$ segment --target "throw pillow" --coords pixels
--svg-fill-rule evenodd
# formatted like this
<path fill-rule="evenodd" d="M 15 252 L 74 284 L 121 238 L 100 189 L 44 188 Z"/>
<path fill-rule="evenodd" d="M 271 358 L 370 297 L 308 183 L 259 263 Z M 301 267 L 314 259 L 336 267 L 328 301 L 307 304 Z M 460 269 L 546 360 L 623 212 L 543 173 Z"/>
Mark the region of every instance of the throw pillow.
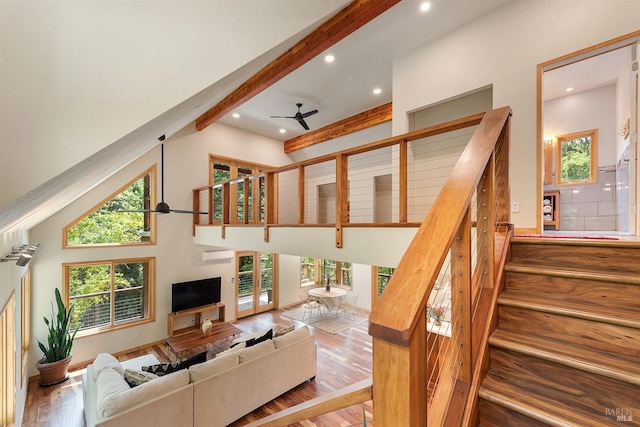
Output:
<path fill-rule="evenodd" d="M 290 332 L 294 330 L 295 329 L 295 325 L 290 325 L 290 326 L 278 329 L 275 334 L 274 337 L 278 337 Z"/>
<path fill-rule="evenodd" d="M 143 366 L 141 371 L 149 372 L 154 374 L 160 376 L 166 375 L 183 369 L 187 369 L 191 366 L 206 361 L 206 351 L 193 356 L 184 361 L 177 363 L 162 363 L 154 365 L 148 366 Z"/>
<path fill-rule="evenodd" d="M 219 357 L 237 352 L 242 349 L 246 347 L 246 343 L 247 342 L 244 341 L 237 343 L 228 349 L 221 352 L 215 355 L 216 358 Z"/>
<path fill-rule="evenodd" d="M 191 366 L 204 362 L 207 360 L 207 351 L 205 351 L 190 357 L 190 358 L 183 361 L 178 364 L 178 369 L 187 369 Z"/>
<path fill-rule="evenodd" d="M 258 337 L 252 338 L 246 341 L 246 347 L 250 347 L 265 341 L 270 340 L 273 338 L 273 331 L 274 330 L 270 329 L 263 335 Z"/>
<path fill-rule="evenodd" d="M 159 377 L 152 373 L 141 371 L 134 370 L 130 369 L 125 369 L 124 374 L 124 380 L 128 383 L 130 387 L 134 387 Z"/>

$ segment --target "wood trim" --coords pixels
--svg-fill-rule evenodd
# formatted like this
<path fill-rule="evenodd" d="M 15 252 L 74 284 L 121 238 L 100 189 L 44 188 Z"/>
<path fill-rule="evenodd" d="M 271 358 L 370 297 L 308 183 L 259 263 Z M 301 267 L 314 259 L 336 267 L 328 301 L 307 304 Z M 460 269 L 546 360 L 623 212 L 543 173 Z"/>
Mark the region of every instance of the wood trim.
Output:
<path fill-rule="evenodd" d="M 407 223 L 408 219 L 408 153 L 408 144 L 407 140 L 404 140 L 399 143 L 399 185 L 399 223 Z"/>
<path fill-rule="evenodd" d="M 384 123 L 392 120 L 392 103 L 390 102 L 333 123 L 318 129 L 284 141 L 284 152 L 289 153 L 332 139 Z"/>
<path fill-rule="evenodd" d="M 302 225 L 305 221 L 304 222 L 305 214 L 305 168 L 303 165 L 299 165 L 298 168 L 298 224 Z"/>
<path fill-rule="evenodd" d="M 217 120 L 232 109 L 258 94 L 349 35 L 375 18 L 399 2 L 401 0 L 354 0 L 337 14 L 321 25 L 272 62 L 242 84 L 217 104 L 196 119 L 195 124 L 196 130 L 201 131 Z"/>

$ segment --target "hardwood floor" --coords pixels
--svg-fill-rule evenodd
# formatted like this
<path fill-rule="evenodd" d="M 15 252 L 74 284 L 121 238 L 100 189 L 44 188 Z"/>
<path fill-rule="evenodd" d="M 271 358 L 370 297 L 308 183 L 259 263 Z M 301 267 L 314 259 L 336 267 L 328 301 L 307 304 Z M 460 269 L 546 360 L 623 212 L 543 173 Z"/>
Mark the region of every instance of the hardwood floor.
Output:
<path fill-rule="evenodd" d="M 318 349 L 318 366 L 316 379 L 302 384 L 233 423 L 233 427 L 241 426 L 281 410 L 372 376 L 372 340 L 367 331 L 368 323 L 364 322 L 342 333 L 333 335 L 312 327 L 311 332 L 316 338 Z M 61 384 L 50 387 L 40 387 L 35 379 L 30 380 L 22 426 L 55 427 L 85 427 L 82 396 L 82 369 L 70 373 L 71 379 Z M 364 407 L 368 422 L 372 420 L 372 410 L 371 401 L 362 405 L 358 405 L 296 424 L 298 426 L 348 426 L 362 424 Z M 242 319 L 233 323 L 246 333 L 254 332 L 273 327 L 279 328 L 295 324 L 298 328 L 302 323 L 281 315 L 281 309 L 268 312 Z M 169 350 L 167 345 L 163 342 L 115 355 L 121 360 L 125 360 L 149 353 L 154 354 L 161 361 L 169 361 Z M 228 346 L 230 341 L 225 343 L 209 344 L 207 348 L 209 357 Z M 189 356 L 203 349 L 193 349 Z"/>

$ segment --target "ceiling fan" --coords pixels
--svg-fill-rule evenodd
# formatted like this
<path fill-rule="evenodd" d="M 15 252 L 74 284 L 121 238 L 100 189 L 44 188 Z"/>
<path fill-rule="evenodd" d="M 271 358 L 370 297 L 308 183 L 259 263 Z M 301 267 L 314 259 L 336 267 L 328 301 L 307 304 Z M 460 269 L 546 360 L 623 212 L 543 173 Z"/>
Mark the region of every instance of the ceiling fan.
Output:
<path fill-rule="evenodd" d="M 189 214 L 201 214 L 205 215 L 209 213 L 207 212 L 193 211 L 187 210 L 171 209 L 168 204 L 164 200 L 164 144 L 161 142 L 161 201 L 157 203 L 155 209 L 147 209 L 131 211 L 118 211 L 121 212 L 139 212 L 144 213 L 148 212 L 160 214 L 176 213 Z M 163 134 L 159 139 L 161 141 L 164 141 L 165 137 Z"/>
<path fill-rule="evenodd" d="M 293 116 L 271 116 L 271 118 L 291 118 L 297 120 L 300 124 L 305 130 L 309 130 L 309 128 L 307 124 L 304 119 L 308 117 L 317 113 L 318 113 L 318 110 L 313 110 L 305 113 L 301 113 L 300 108 L 301 108 L 303 104 L 302 103 L 298 103 L 296 104 L 298 109 L 297 113 Z"/>

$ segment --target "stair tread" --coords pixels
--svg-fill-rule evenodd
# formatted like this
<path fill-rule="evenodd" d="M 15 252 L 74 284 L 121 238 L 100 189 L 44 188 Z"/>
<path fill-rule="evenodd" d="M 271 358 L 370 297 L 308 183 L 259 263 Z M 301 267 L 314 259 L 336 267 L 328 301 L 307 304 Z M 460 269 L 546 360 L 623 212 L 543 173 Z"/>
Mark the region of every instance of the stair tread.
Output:
<path fill-rule="evenodd" d="M 536 420 L 552 426 L 581 426 L 586 427 L 617 426 L 621 425 L 614 418 L 609 418 L 604 412 L 598 415 L 579 411 L 574 405 L 561 403 L 552 393 L 547 393 L 543 390 L 537 392 L 532 390 L 499 380 L 490 375 L 485 378 L 479 391 L 480 398 L 506 407 Z"/>
<path fill-rule="evenodd" d="M 637 357 L 633 357 L 613 352 L 609 352 L 573 343 L 569 347 L 565 341 L 544 337 L 527 335 L 498 329 L 492 335 L 490 339 L 490 345 L 506 348 L 549 360 L 589 372 L 602 375 L 622 381 L 635 384 L 640 386 L 640 366 L 637 361 Z"/>
<path fill-rule="evenodd" d="M 535 260 L 528 260 L 526 261 L 511 261 L 505 266 L 505 270 L 509 272 L 523 272 L 531 274 L 544 275 L 553 275 L 579 277 L 590 280 L 608 280 L 616 282 L 622 282 L 636 285 L 640 285 L 640 278 L 637 273 L 625 271 L 607 271 L 591 270 L 588 265 L 582 268 L 549 265 L 548 263 L 536 263 Z"/>
<path fill-rule="evenodd" d="M 539 295 L 535 293 L 522 290 L 507 289 L 498 299 L 498 304 L 514 306 L 532 309 L 569 316 L 578 317 L 636 328 L 640 328 L 640 310 L 627 309 L 626 307 L 618 307 L 613 312 L 611 308 L 601 304 L 591 304 L 585 301 L 564 299 L 550 299 L 548 295 Z"/>

